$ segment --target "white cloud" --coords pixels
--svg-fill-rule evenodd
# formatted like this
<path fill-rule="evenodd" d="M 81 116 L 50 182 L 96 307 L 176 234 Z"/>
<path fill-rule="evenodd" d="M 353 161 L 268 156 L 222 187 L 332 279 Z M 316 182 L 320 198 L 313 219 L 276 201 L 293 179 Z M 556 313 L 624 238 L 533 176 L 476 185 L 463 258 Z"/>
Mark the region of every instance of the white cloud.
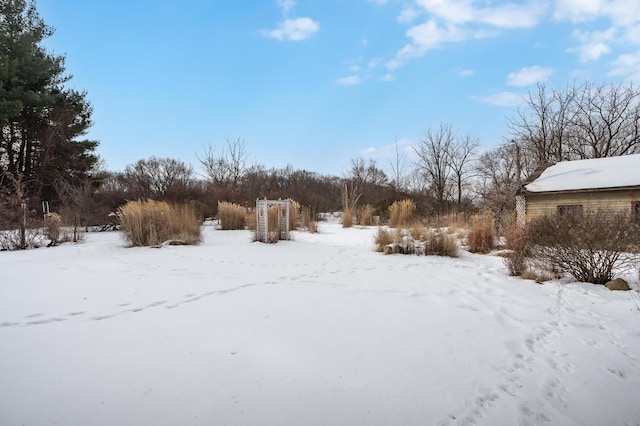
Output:
<path fill-rule="evenodd" d="M 562 21 L 579 22 L 593 21 L 602 18 L 608 18 L 615 26 L 628 27 L 636 25 L 640 20 L 640 3 L 636 0 L 556 0 L 553 16 L 556 20 Z"/>
<path fill-rule="evenodd" d="M 379 146 L 370 146 L 359 151 L 359 154 L 364 158 L 376 160 L 379 166 L 385 168 L 388 164 L 396 159 L 396 142 L 393 143 Z M 401 138 L 397 140 L 397 147 L 400 152 L 400 154 L 405 156 L 407 160 L 414 158 L 416 156 L 414 147 L 417 145 L 416 141 L 408 138 Z"/>
<path fill-rule="evenodd" d="M 398 69 L 414 59 L 422 56 L 429 50 L 440 48 L 442 44 L 496 36 L 500 34 L 501 30 L 519 28 L 527 28 L 537 25 L 547 11 L 547 3 L 532 0 L 524 3 L 507 3 L 495 5 L 491 2 L 484 2 L 473 0 L 415 0 L 416 10 L 413 6 L 405 7 L 398 20 L 402 22 L 408 22 L 416 18 L 419 14 L 418 10 L 427 13 L 429 17 L 427 21 L 411 27 L 405 34 L 411 41 L 397 52 L 395 58 L 386 63 L 390 70 Z M 489 6 L 476 6 L 476 3 L 488 3 Z"/>
<path fill-rule="evenodd" d="M 640 50 L 634 53 L 620 55 L 613 63 L 613 69 L 607 74 L 613 76 L 621 76 L 626 77 L 636 82 L 640 82 Z"/>
<path fill-rule="evenodd" d="M 521 3 L 506 3 L 493 6 L 479 7 L 474 6 L 475 0 L 416 0 L 417 5 L 421 7 L 431 15 L 445 21 L 448 25 L 479 24 L 489 25 L 499 28 L 528 28 L 538 24 L 546 12 L 547 8 L 546 2 L 532 1 Z"/>
<path fill-rule="evenodd" d="M 602 0 L 556 0 L 553 16 L 556 20 L 567 20 L 573 22 L 581 22 L 593 19 L 602 11 Z"/>
<path fill-rule="evenodd" d="M 475 70 L 471 69 L 461 69 L 463 70 L 458 70 L 457 74 L 461 77 L 467 77 L 471 76 L 475 74 Z"/>
<path fill-rule="evenodd" d="M 398 22 L 405 23 L 409 23 L 414 21 L 420 14 L 416 9 L 410 6 L 411 7 L 405 7 L 397 18 Z"/>
<path fill-rule="evenodd" d="M 492 105 L 499 106 L 511 107 L 516 106 L 523 100 L 523 95 L 517 93 L 511 92 L 501 92 L 490 95 L 481 97 L 473 97 L 475 100 Z"/>
<path fill-rule="evenodd" d="M 341 85 L 356 85 L 361 83 L 362 81 L 361 77 L 357 75 L 351 75 L 353 76 L 349 76 L 341 78 L 337 80 L 337 83 Z"/>
<path fill-rule="evenodd" d="M 526 86 L 541 81 L 545 81 L 555 71 L 552 69 L 543 67 L 537 66 L 525 67 L 516 72 L 509 73 L 507 77 L 507 84 L 513 86 Z"/>
<path fill-rule="evenodd" d="M 616 29 L 612 27 L 604 31 L 594 31 L 590 32 L 577 30 L 573 31 L 573 37 L 581 44 L 568 50 L 568 51 L 577 53 L 580 61 L 583 62 L 588 62 L 597 60 L 604 55 L 611 52 L 610 44 L 615 41 L 616 35 Z"/>
<path fill-rule="evenodd" d="M 389 0 L 366 0 L 369 2 L 380 4 L 384 4 L 388 3 Z"/>
<path fill-rule="evenodd" d="M 289 11 L 295 6 L 296 2 L 295 0 L 276 0 L 276 1 L 277 6 L 282 10 L 283 15 L 288 15 Z"/>
<path fill-rule="evenodd" d="M 288 19 L 281 23 L 278 28 L 268 31 L 261 31 L 261 34 L 266 37 L 274 38 L 283 41 L 299 41 L 304 40 L 310 37 L 315 33 L 319 31 L 319 24 L 308 17 L 304 17 L 302 18 Z"/>
<path fill-rule="evenodd" d="M 388 73 L 379 79 L 382 81 L 389 82 L 394 80 L 394 75 L 392 73 Z"/>

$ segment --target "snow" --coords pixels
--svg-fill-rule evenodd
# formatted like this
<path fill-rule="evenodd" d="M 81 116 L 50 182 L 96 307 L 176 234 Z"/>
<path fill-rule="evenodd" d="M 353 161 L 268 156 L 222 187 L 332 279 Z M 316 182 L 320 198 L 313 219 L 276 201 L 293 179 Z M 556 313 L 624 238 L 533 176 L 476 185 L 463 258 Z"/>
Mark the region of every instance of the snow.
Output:
<path fill-rule="evenodd" d="M 320 234 L 295 233 L 295 240 L 271 245 L 251 242 L 248 231 L 221 231 L 206 226 L 202 245 L 155 248 L 126 248 L 118 233 L 89 233 L 83 243 L 19 252 L 0 252 L 0 425 L 143 425 L 539 425 L 640 425 L 640 313 L 636 278 L 631 277 L 634 292 L 611 292 L 602 286 L 554 281 L 542 285 L 508 276 L 500 257 L 463 253 L 459 259 L 376 254 L 373 250 L 375 228 L 343 229 L 336 223 L 320 223 Z"/>
<path fill-rule="evenodd" d="M 538 192 L 593 189 L 619 187 L 640 186 L 640 154 L 613 157 L 560 162 L 547 168 L 535 181 L 524 186 L 528 192 Z"/>

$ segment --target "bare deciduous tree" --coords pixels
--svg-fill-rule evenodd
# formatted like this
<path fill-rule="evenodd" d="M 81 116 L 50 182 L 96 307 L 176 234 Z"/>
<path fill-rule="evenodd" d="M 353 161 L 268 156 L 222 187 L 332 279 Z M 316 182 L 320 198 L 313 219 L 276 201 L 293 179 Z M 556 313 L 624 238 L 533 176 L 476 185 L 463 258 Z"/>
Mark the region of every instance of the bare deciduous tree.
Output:
<path fill-rule="evenodd" d="M 196 156 L 204 171 L 204 174 L 215 187 L 223 188 L 231 186 L 235 187 L 238 185 L 246 170 L 246 163 L 248 155 L 246 145 L 244 140 L 238 139 L 226 141 L 226 147 L 218 151 L 213 146 L 208 146 L 202 157 Z"/>
<path fill-rule="evenodd" d="M 192 177 L 193 172 L 191 166 L 181 161 L 169 158 L 163 158 L 151 157 L 148 159 L 142 159 L 133 164 L 127 165 L 124 172 L 123 178 L 130 191 L 142 198 L 153 198 L 157 199 L 166 197 L 170 191 L 175 189 L 181 186 L 184 187 L 188 185 Z"/>
<path fill-rule="evenodd" d="M 418 158 L 417 167 L 422 174 L 424 179 L 428 181 L 430 190 L 436 201 L 438 213 L 442 214 L 445 210 L 445 204 L 450 194 L 451 184 L 451 170 L 449 166 L 449 154 L 455 138 L 455 133 L 450 125 L 441 124 L 437 131 L 429 129 L 426 133 L 424 139 L 420 141 L 418 147 L 414 148 Z"/>
<path fill-rule="evenodd" d="M 523 168 L 530 172 L 542 163 L 578 159 L 598 158 L 631 154 L 640 152 L 640 92 L 633 84 L 605 85 L 597 85 L 587 82 L 578 86 L 574 84 L 562 90 L 553 90 L 549 92 L 543 83 L 538 83 L 537 92 L 529 93 L 527 100 L 518 110 L 516 116 L 508 119 L 511 136 L 519 145 L 523 151 Z"/>
<path fill-rule="evenodd" d="M 576 100 L 576 113 L 573 117 L 572 124 L 574 135 L 574 140 L 571 146 L 572 153 L 578 158 L 582 159 L 608 157 L 631 154 L 640 152 L 640 91 L 631 84 L 621 84 L 617 86 L 594 85 L 587 83 L 581 87 Z"/>
<path fill-rule="evenodd" d="M 455 182 L 455 186 L 457 198 L 456 202 L 458 211 L 461 211 L 462 203 L 463 188 L 471 176 L 472 170 L 471 166 L 474 160 L 475 152 L 479 144 L 479 140 L 468 134 L 463 137 L 454 139 L 449 147 L 448 156 L 448 165 L 451 170 L 452 176 Z"/>

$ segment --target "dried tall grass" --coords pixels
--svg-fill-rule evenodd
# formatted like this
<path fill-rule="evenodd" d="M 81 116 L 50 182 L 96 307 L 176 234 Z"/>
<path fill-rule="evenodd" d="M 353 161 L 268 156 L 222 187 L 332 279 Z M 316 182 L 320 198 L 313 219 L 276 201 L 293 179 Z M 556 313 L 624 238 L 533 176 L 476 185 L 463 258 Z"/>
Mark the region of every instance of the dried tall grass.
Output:
<path fill-rule="evenodd" d="M 140 200 L 128 202 L 118 210 L 117 214 L 120 220 L 121 226 L 125 239 L 133 246 L 155 246 L 170 241 L 182 244 L 195 244 L 201 240 L 200 227 L 200 221 L 192 205 L 171 206 L 167 203 L 150 200 L 144 201 Z"/>
<path fill-rule="evenodd" d="M 414 219 L 414 214 L 416 209 L 416 205 L 411 199 L 405 199 L 401 201 L 395 201 L 389 208 L 390 215 L 389 222 L 389 227 L 396 227 L 409 225 Z"/>
<path fill-rule="evenodd" d="M 299 203 L 293 200 L 289 200 L 289 230 L 293 231 L 297 229 L 298 218 L 300 214 L 301 207 Z"/>
<path fill-rule="evenodd" d="M 420 229 L 416 228 L 407 230 L 399 228 L 391 230 L 380 227 L 374 238 L 377 252 L 382 252 L 386 254 L 398 253 L 403 254 L 430 255 L 453 257 L 458 257 L 459 253 L 459 248 L 455 237 L 447 234 L 440 229 L 432 230 L 427 230 L 423 227 Z"/>
<path fill-rule="evenodd" d="M 454 258 L 459 256 L 459 248 L 455 237 L 442 231 L 441 229 L 429 232 L 424 243 L 424 255 L 432 255 L 450 257 Z"/>
<path fill-rule="evenodd" d="M 374 224 L 373 209 L 372 205 L 367 204 L 367 205 L 361 208 L 359 216 L 359 224 L 363 226 L 370 226 Z"/>
<path fill-rule="evenodd" d="M 342 219 L 342 224 L 343 228 L 349 228 L 353 226 L 353 222 L 354 212 L 353 208 L 349 207 L 348 207 L 343 210 Z"/>
<path fill-rule="evenodd" d="M 51 213 L 46 215 L 44 219 L 44 234 L 50 241 L 49 245 L 54 246 L 58 244 L 61 240 L 62 217 L 56 213 Z"/>
<path fill-rule="evenodd" d="M 315 219 L 315 213 L 314 215 L 310 206 L 306 206 L 302 208 L 302 225 L 304 229 L 311 233 L 318 233 L 318 225 Z"/>
<path fill-rule="evenodd" d="M 495 247 L 494 232 L 492 222 L 488 218 L 484 218 L 475 221 L 471 229 L 467 235 L 467 245 L 470 252 L 475 253 L 489 253 Z"/>
<path fill-rule="evenodd" d="M 235 230 L 244 229 L 246 216 L 247 213 L 245 208 L 239 205 L 233 203 L 220 201 L 218 204 L 218 216 L 222 230 Z"/>

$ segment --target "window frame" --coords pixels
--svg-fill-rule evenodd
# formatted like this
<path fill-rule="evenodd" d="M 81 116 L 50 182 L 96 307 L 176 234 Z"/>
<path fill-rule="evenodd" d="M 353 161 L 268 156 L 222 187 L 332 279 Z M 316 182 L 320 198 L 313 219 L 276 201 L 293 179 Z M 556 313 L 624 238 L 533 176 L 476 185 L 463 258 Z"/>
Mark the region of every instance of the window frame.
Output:
<path fill-rule="evenodd" d="M 560 204 L 556 206 L 556 214 L 561 217 L 566 217 L 570 215 L 573 216 L 583 216 L 583 204 Z"/>

